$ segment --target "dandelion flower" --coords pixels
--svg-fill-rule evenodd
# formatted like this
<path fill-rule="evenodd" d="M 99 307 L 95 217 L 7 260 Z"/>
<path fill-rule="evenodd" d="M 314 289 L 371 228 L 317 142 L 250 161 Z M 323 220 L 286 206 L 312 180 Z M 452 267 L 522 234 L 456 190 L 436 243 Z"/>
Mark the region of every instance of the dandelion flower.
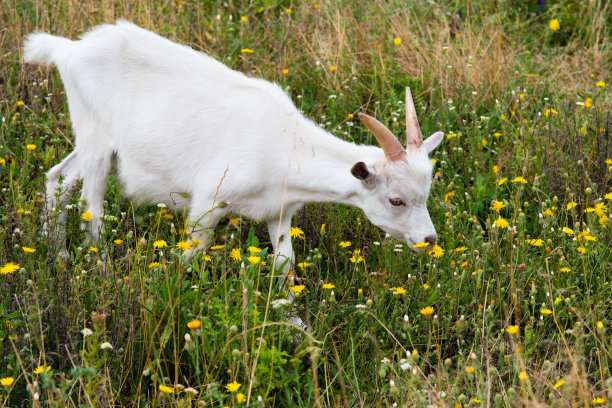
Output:
<path fill-rule="evenodd" d="M 36 149 L 36 145 L 32 144 L 27 144 L 26 147 L 28 151 L 34 151 Z"/>
<path fill-rule="evenodd" d="M 432 250 L 428 251 L 428 254 L 433 257 L 436 258 L 438 258 L 444 255 L 444 249 L 438 245 L 435 245 L 435 246 Z"/>
<path fill-rule="evenodd" d="M 523 381 L 527 380 L 528 377 L 525 371 L 521 371 L 518 375 L 519 380 Z"/>
<path fill-rule="evenodd" d="M 519 326 L 517 325 L 510 325 L 506 330 L 509 334 L 513 335 L 518 333 L 519 329 Z"/>
<path fill-rule="evenodd" d="M 571 271 L 572 270 L 568 267 L 562 267 L 560 270 L 560 272 L 562 272 L 566 273 Z"/>
<path fill-rule="evenodd" d="M 495 200 L 494 200 L 491 205 L 491 209 L 499 213 L 501 210 L 501 209 L 505 208 L 505 204 L 502 202 Z"/>
<path fill-rule="evenodd" d="M 200 327 L 201 325 L 201 321 L 196 319 L 197 320 L 193 320 L 187 323 L 187 327 L 190 329 L 196 329 Z"/>
<path fill-rule="evenodd" d="M 602 330 L 604 327 L 604 325 L 602 321 L 598 321 L 596 325 L 597 327 L 597 329 Z"/>
<path fill-rule="evenodd" d="M 14 381 L 14 379 L 15 378 L 11 377 L 0 378 L 0 384 L 5 387 L 8 387 L 12 385 Z"/>
<path fill-rule="evenodd" d="M 298 263 L 297 266 L 302 269 L 303 269 L 311 265 L 310 263 L 306 262 L 300 262 L 302 263 Z"/>
<path fill-rule="evenodd" d="M 612 200 L 612 192 L 606 194 L 605 193 L 604 198 L 608 200 Z"/>
<path fill-rule="evenodd" d="M 336 67 L 335 65 L 331 65 L 330 67 L 330 71 L 334 72 L 335 70 L 336 72 Z"/>
<path fill-rule="evenodd" d="M 549 23 L 549 28 L 553 31 L 558 31 L 560 28 L 560 23 L 558 19 L 552 19 Z"/>
<path fill-rule="evenodd" d="M 226 387 L 227 390 L 232 393 L 237 391 L 241 386 L 241 384 L 235 381 L 232 382 L 227 384 Z"/>
<path fill-rule="evenodd" d="M 304 234 L 303 230 L 298 227 L 291 227 L 289 231 L 289 234 L 291 238 L 299 238 L 304 239 Z"/>
<path fill-rule="evenodd" d="M 456 195 L 455 191 L 451 191 L 447 193 L 446 193 L 444 197 L 444 202 L 447 203 L 450 199 Z"/>
<path fill-rule="evenodd" d="M 326 283 L 322 285 L 322 288 L 325 289 L 334 289 L 335 287 L 335 285 L 330 283 Z"/>
<path fill-rule="evenodd" d="M 465 368 L 465 372 L 469 374 L 470 374 L 474 373 L 475 370 L 473 366 L 469 366 Z"/>
<path fill-rule="evenodd" d="M 395 37 L 393 41 L 394 44 L 396 45 L 400 45 L 402 42 L 401 38 L 397 37 Z"/>
<path fill-rule="evenodd" d="M 508 228 L 509 226 L 509 224 L 507 220 L 501 217 L 494 221 L 495 226 L 499 228 Z"/>
<path fill-rule="evenodd" d="M 251 263 L 249 264 L 255 265 L 260 263 L 261 262 L 261 258 L 257 256 L 251 256 L 246 259 Z"/>
<path fill-rule="evenodd" d="M 26 253 L 33 253 L 37 250 L 36 249 L 22 246 L 22 250 Z"/>
<path fill-rule="evenodd" d="M 249 246 L 248 249 L 248 251 L 252 254 L 256 254 L 261 252 L 262 250 L 261 248 L 253 246 Z"/>
<path fill-rule="evenodd" d="M 407 292 L 405 288 L 401 287 L 394 287 L 396 288 L 392 288 L 394 294 L 399 295 L 405 295 Z"/>
<path fill-rule="evenodd" d="M 238 393 L 236 396 L 236 401 L 239 403 L 241 403 L 245 401 L 246 400 L 246 396 L 242 393 Z"/>
<path fill-rule="evenodd" d="M 434 313 L 434 309 L 432 306 L 428 306 L 420 310 L 420 313 L 427 317 L 428 317 Z"/>
<path fill-rule="evenodd" d="M 526 179 L 520 176 L 516 177 L 510 182 L 514 183 L 518 183 L 527 184 L 527 183 Z"/>
<path fill-rule="evenodd" d="M 598 87 L 602 88 L 606 86 L 606 83 L 603 81 L 598 81 L 595 86 Z"/>
<path fill-rule="evenodd" d="M 283 75 L 287 75 L 289 72 L 289 70 L 287 69 L 283 69 L 282 72 Z"/>
<path fill-rule="evenodd" d="M 191 242 L 187 241 L 181 241 L 176 244 L 177 248 L 178 248 L 183 251 L 186 251 L 190 249 L 192 245 Z"/>
<path fill-rule="evenodd" d="M 500 186 L 506 183 L 508 179 L 507 177 L 504 177 L 500 179 L 498 183 L 498 186 Z"/>
<path fill-rule="evenodd" d="M 594 398 L 591 402 L 595 405 L 600 405 L 605 403 L 607 401 L 603 398 L 599 397 L 598 398 Z"/>
<path fill-rule="evenodd" d="M 294 293 L 298 294 L 302 292 L 305 289 L 305 285 L 295 285 L 290 288 Z"/>
<path fill-rule="evenodd" d="M 23 106 L 24 104 L 24 102 L 20 100 L 18 101 L 17 102 L 17 106 Z"/>
<path fill-rule="evenodd" d="M 43 372 L 47 372 L 51 370 L 51 366 L 38 366 L 37 368 L 33 370 L 33 373 L 37 375 L 42 373 Z"/>
<path fill-rule="evenodd" d="M 565 380 L 561 379 L 559 380 L 553 385 L 553 389 L 557 389 L 563 386 L 564 385 L 564 381 Z"/>
<path fill-rule="evenodd" d="M 226 246 L 224 245 L 214 245 L 216 246 L 211 246 L 210 249 L 213 250 L 219 250 L 224 248 Z"/>
<path fill-rule="evenodd" d="M 242 16 L 240 20 L 242 22 L 247 22 L 248 20 L 249 19 L 245 16 Z"/>
<path fill-rule="evenodd" d="M 241 53 L 247 53 L 251 54 L 255 52 L 251 49 L 247 48 L 243 48 L 242 50 L 241 48 Z"/>
<path fill-rule="evenodd" d="M 526 242 L 531 245 L 533 246 L 540 247 L 543 245 L 544 241 L 541 239 L 527 239 Z"/>
<path fill-rule="evenodd" d="M 413 245 L 413 248 L 417 248 L 418 249 L 428 247 L 430 244 L 426 242 L 420 242 Z"/>
<path fill-rule="evenodd" d="M 553 313 L 552 310 L 545 308 L 544 308 L 540 310 L 541 314 L 548 315 L 552 314 Z"/>
<path fill-rule="evenodd" d="M 577 248 L 577 251 L 582 254 L 586 254 L 586 252 L 587 252 L 585 247 L 581 246 Z"/>
<path fill-rule="evenodd" d="M 90 246 L 89 251 L 92 252 L 96 253 L 98 252 L 98 248 L 96 247 Z"/>
<path fill-rule="evenodd" d="M 563 227 L 562 229 L 562 233 L 563 232 L 568 235 L 574 235 L 574 231 L 571 229 L 567 227 Z"/>
<path fill-rule="evenodd" d="M 159 384 L 159 389 L 162 393 L 166 394 L 170 394 L 174 393 L 174 388 L 172 387 L 167 386 Z"/>
<path fill-rule="evenodd" d="M 87 221 L 94 217 L 93 216 L 90 211 L 87 211 L 82 214 L 82 219 L 85 221 Z"/>
<path fill-rule="evenodd" d="M 113 241 L 116 245 L 120 245 L 123 241 L 120 239 L 116 239 Z"/>
<path fill-rule="evenodd" d="M 463 252 L 468 249 L 466 248 L 468 247 L 463 246 L 461 246 L 454 249 L 455 252 Z"/>
<path fill-rule="evenodd" d="M 343 248 L 347 248 L 347 247 L 351 246 L 351 242 L 349 241 L 341 241 L 339 244 L 339 246 Z"/>
<path fill-rule="evenodd" d="M 577 203 L 575 202 L 570 202 L 566 205 L 566 209 L 568 210 L 572 210 L 571 209 L 577 206 Z"/>
<path fill-rule="evenodd" d="M 149 264 L 148 267 L 149 268 L 154 268 L 160 266 L 160 263 L 158 262 L 153 262 Z"/>
<path fill-rule="evenodd" d="M 240 250 L 239 248 L 235 248 L 231 250 L 231 252 L 230 257 L 234 260 L 239 261 L 242 259 L 241 256 Z"/>
<path fill-rule="evenodd" d="M 165 240 L 158 240 L 154 242 L 153 245 L 154 248 L 163 248 L 167 247 L 167 244 Z"/>

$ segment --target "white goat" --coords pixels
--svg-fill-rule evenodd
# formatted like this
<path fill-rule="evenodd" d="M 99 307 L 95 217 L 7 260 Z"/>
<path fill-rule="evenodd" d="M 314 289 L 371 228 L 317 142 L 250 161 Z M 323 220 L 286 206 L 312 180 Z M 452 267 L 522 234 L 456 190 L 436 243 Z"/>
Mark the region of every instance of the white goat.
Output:
<path fill-rule="evenodd" d="M 271 241 L 278 256 L 294 260 L 289 235 L 292 217 L 306 202 L 335 202 L 361 208 L 372 222 L 413 249 L 413 244 L 421 242 L 436 243 L 436 233 L 426 207 L 431 181 L 432 164 L 427 156 L 443 139 L 440 131 L 423 142 L 409 88 L 406 95 L 408 148 L 404 149 L 394 135 L 377 120 L 364 114 L 358 115 L 383 147 L 359 146 L 336 138 L 303 116 L 279 86 L 261 79 L 250 78 L 191 48 L 177 44 L 125 21 L 98 26 L 76 41 L 43 33 L 30 34 L 25 41 L 24 61 L 57 66 L 65 87 L 76 143 L 75 151 L 47 173 L 47 208 L 60 210 L 67 198 L 58 200 L 58 191 L 69 191 L 77 179 L 83 179 L 82 196 L 93 218 L 87 223 L 93 242 L 99 237 L 107 179 L 113 161 L 126 194 L 140 202 L 164 203 L 176 209 L 187 208 L 191 235 L 206 244 L 213 229 L 221 218 L 232 213 L 267 222 Z M 59 231 L 64 228 L 65 211 L 60 211 Z"/>

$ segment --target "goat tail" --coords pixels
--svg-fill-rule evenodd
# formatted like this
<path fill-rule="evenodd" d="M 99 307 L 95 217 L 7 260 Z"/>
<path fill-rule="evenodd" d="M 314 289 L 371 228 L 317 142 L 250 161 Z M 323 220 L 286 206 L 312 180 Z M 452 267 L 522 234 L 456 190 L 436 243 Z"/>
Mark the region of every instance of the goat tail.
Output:
<path fill-rule="evenodd" d="M 28 35 L 24 43 L 24 61 L 30 63 L 35 63 L 49 65 L 55 61 L 58 55 L 70 47 L 73 42 L 67 38 L 55 36 L 42 32 Z"/>

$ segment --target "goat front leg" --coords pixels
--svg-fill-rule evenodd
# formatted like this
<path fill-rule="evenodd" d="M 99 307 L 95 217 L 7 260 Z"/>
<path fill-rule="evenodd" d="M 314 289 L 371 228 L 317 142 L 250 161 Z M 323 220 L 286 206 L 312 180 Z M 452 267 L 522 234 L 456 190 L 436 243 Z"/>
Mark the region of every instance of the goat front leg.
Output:
<path fill-rule="evenodd" d="M 209 245 L 214 233 L 214 229 L 220 220 L 226 213 L 225 209 L 220 207 L 214 207 L 214 203 L 208 200 L 194 200 L 195 204 L 190 209 L 187 223 L 187 227 L 192 240 L 192 247 L 185 252 L 186 259 L 191 259 L 197 250 L 205 250 Z"/>
<path fill-rule="evenodd" d="M 277 272 L 280 271 L 281 282 L 281 287 L 285 286 L 288 274 L 294 263 L 294 255 L 289 232 L 291 225 L 291 215 L 280 220 L 267 221 L 269 233 L 276 257 L 275 258 L 275 265 L 274 267 Z"/>

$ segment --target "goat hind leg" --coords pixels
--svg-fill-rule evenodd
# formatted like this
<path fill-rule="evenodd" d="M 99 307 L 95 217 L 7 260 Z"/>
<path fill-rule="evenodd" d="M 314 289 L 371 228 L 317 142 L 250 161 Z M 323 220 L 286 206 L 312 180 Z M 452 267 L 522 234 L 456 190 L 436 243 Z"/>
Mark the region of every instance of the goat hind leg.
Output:
<path fill-rule="evenodd" d="M 85 211 L 91 213 L 91 219 L 83 221 L 82 226 L 89 234 L 92 243 L 98 242 L 102 227 L 102 222 L 101 217 L 104 211 L 103 202 L 106 189 L 106 185 L 111 165 L 112 154 L 110 152 L 108 155 L 95 157 L 86 163 L 82 163 L 83 169 L 83 185 L 81 197 L 85 202 Z"/>

